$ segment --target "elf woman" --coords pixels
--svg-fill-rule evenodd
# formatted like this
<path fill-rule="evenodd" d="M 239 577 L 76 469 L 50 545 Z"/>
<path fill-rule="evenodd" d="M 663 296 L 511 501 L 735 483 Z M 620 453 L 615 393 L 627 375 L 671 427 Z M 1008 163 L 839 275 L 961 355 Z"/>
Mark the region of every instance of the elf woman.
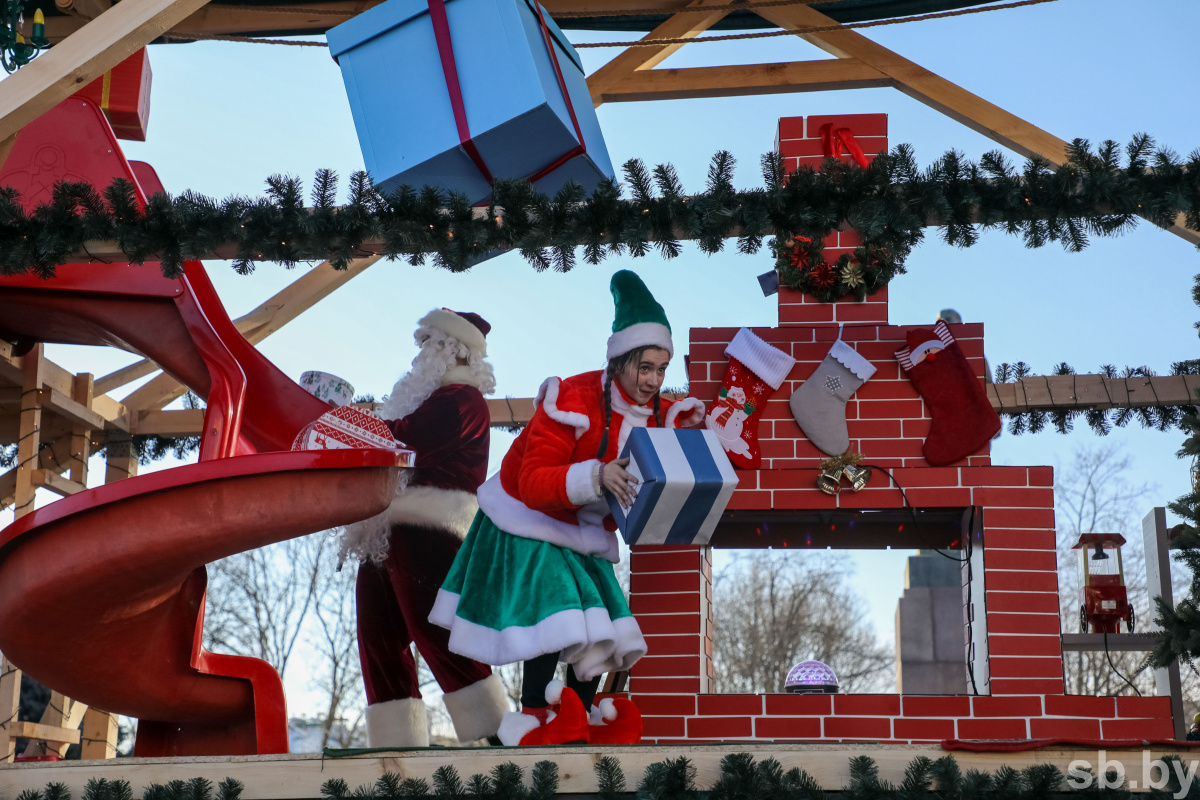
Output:
<path fill-rule="evenodd" d="M 537 394 L 535 415 L 510 448 L 499 471 L 478 490 L 479 511 L 442 588 L 430 620 L 451 630 L 449 648 L 456 653 L 496 666 L 524 660 L 521 713 L 506 713 L 498 736 L 507 745 L 553 744 L 582 741 L 598 744 L 636 743 L 641 737 L 641 716 L 629 700 L 606 701 L 589 713 L 601 673 L 628 669 L 645 653 L 646 643 L 614 575 L 613 564 L 620 559 L 614 525 L 603 492 L 608 491 L 625 507 L 632 503 L 637 479 L 625 470 L 629 459 L 616 459 L 633 427 L 689 427 L 703 422 L 704 404 L 692 397 L 673 403 L 658 394 L 674 349 L 665 313 L 636 274 L 620 270 L 610 282 L 617 313 L 607 347 L 608 368 L 564 379 L 547 378 Z M 552 678 L 560 660 L 568 664 L 566 688 Z"/>

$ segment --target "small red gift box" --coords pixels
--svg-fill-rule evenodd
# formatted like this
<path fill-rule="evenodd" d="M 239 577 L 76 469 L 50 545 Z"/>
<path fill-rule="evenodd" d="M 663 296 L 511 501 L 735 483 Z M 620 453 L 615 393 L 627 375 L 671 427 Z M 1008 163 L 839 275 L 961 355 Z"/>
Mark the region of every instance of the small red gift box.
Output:
<path fill-rule="evenodd" d="M 76 94 L 97 104 L 104 112 L 117 138 L 145 142 L 150 103 L 151 71 L 146 48 L 142 48 Z"/>

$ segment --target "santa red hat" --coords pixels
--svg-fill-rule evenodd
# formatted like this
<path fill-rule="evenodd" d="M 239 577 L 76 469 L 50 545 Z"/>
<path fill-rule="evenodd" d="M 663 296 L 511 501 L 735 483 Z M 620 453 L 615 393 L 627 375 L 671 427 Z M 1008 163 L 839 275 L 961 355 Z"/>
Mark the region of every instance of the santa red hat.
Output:
<path fill-rule="evenodd" d="M 478 314 L 471 312 L 458 312 L 445 308 L 432 310 L 418 321 L 419 327 L 429 327 L 437 329 L 461 342 L 472 352 L 486 358 L 486 336 L 490 331 L 491 325 Z"/>

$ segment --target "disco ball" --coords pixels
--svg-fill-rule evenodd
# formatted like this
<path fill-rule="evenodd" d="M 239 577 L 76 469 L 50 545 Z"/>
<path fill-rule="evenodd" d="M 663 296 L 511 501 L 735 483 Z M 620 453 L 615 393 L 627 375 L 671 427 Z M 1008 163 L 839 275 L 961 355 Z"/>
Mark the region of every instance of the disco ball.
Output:
<path fill-rule="evenodd" d="M 795 665 L 789 672 L 785 682 L 785 691 L 789 693 L 838 693 L 839 687 L 837 676 L 829 666 L 821 662 L 813 660 L 806 660 Z"/>

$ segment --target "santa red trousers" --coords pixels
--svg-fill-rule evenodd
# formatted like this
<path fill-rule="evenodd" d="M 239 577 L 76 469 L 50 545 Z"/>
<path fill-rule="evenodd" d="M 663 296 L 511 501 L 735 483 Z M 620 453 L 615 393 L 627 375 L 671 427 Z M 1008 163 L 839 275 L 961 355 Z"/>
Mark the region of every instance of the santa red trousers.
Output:
<path fill-rule="evenodd" d="M 448 694 L 487 678 L 492 673 L 489 666 L 453 653 L 448 649 L 449 631 L 429 622 L 428 618 L 442 583 L 449 570 L 461 544 L 460 537 L 447 531 L 414 526 L 396 525 L 391 530 L 388 554 L 384 564 L 365 563 L 360 566 L 356 585 L 359 649 L 367 702 L 371 705 L 400 699 L 421 697 L 415 662 L 411 649 L 413 642 L 444 692 Z"/>

